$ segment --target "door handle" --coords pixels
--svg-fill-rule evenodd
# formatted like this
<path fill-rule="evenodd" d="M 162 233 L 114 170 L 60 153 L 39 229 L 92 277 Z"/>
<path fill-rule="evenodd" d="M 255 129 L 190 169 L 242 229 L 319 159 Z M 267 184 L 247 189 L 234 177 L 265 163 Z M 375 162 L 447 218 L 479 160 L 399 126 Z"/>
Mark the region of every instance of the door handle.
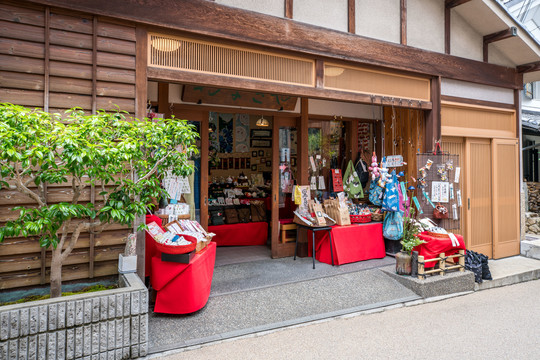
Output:
<path fill-rule="evenodd" d="M 468 210 L 470 210 L 470 198 L 468 198 Z"/>

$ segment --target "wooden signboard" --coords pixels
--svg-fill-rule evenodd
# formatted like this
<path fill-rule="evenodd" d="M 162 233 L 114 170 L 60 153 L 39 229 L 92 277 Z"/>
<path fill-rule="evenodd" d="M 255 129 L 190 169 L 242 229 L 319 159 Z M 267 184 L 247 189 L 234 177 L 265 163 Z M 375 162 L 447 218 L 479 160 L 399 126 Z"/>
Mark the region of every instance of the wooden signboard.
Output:
<path fill-rule="evenodd" d="M 221 105 L 228 105 L 244 107 L 263 108 L 278 110 L 286 110 L 291 111 L 295 109 L 297 101 L 297 97 L 286 95 L 271 94 L 267 93 L 243 91 L 231 89 L 219 88 L 191 85 L 185 85 L 182 96 L 182 100 L 186 102 Z"/>

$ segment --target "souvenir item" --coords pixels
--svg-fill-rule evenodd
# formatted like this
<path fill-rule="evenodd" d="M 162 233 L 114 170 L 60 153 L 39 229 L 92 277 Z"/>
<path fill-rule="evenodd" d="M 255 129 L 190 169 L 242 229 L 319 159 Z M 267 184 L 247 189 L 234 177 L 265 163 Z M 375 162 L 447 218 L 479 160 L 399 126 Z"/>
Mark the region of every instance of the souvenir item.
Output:
<path fill-rule="evenodd" d="M 455 174 L 454 183 L 459 183 L 460 173 L 460 167 L 456 167 Z"/>
<path fill-rule="evenodd" d="M 332 175 L 333 185 L 333 191 L 336 192 L 340 192 L 344 190 L 343 185 L 343 181 L 341 171 L 340 169 L 332 169 L 331 171 Z"/>
<path fill-rule="evenodd" d="M 391 179 L 386 181 L 385 188 L 385 193 L 383 199 L 382 209 L 385 211 L 390 211 L 392 212 L 399 211 L 399 194 L 396 186 L 397 182 L 397 177 L 393 169 Z"/>
<path fill-rule="evenodd" d="M 423 211 L 416 196 L 413 196 L 413 201 L 417 209 L 418 213 L 419 214 L 423 214 Z"/>
<path fill-rule="evenodd" d="M 403 237 L 403 217 L 402 212 L 398 211 L 394 211 L 396 212 L 391 212 L 386 215 L 383 224 L 383 237 L 392 240 L 398 240 Z"/>
<path fill-rule="evenodd" d="M 448 219 L 449 215 L 447 208 L 440 204 L 437 204 L 433 212 L 433 215 L 435 219 Z"/>
<path fill-rule="evenodd" d="M 355 169 L 354 169 L 352 161 L 349 161 L 346 171 L 345 171 L 343 187 L 344 190 L 350 198 L 364 198 L 363 189 L 359 177 Z"/>
<path fill-rule="evenodd" d="M 381 187 L 377 185 L 377 179 L 371 181 L 370 185 L 369 196 L 369 200 L 373 205 L 380 206 L 382 205 L 383 190 Z"/>
<path fill-rule="evenodd" d="M 375 181 L 380 175 L 379 171 L 380 169 L 378 166 L 376 153 L 374 152 L 373 151 L 371 167 L 367 168 L 371 171 L 372 175 L 372 181 Z"/>
<path fill-rule="evenodd" d="M 430 170 L 433 163 L 433 161 L 429 159 L 428 159 L 425 165 L 425 168 L 428 170 Z"/>
<path fill-rule="evenodd" d="M 453 160 L 454 159 L 449 159 L 446 163 L 446 170 L 452 170 L 454 169 Z"/>

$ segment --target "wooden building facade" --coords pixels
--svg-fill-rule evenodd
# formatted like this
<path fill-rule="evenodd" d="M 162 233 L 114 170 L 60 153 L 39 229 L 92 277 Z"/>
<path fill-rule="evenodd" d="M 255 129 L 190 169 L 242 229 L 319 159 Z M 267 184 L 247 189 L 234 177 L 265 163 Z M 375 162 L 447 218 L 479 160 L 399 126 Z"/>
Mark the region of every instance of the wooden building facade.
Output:
<path fill-rule="evenodd" d="M 413 144 L 400 150 L 411 166 L 410 175 L 416 172 L 415 151 L 430 151 L 439 141 L 444 149 L 460 155 L 464 174 L 462 228 L 468 247 L 496 258 L 519 254 L 520 237 L 519 94 L 524 82 L 536 77 L 539 69 L 540 46 L 492 1 L 411 0 L 391 1 L 342 0 L 336 1 L 272 0 L 254 9 L 251 1 L 165 0 L 149 4 L 137 1 L 85 0 L 77 1 L 59 0 L 0 1 L 0 101 L 56 111 L 78 106 L 89 112 L 119 108 L 141 118 L 146 115 L 150 83 L 157 83 L 159 112 L 201 122 L 201 224 L 207 226 L 208 169 L 208 111 L 219 111 L 221 106 L 171 101 L 170 84 L 205 86 L 298 97 L 296 110 L 269 109 L 257 112 L 273 116 L 274 135 L 282 125 L 298 129 L 298 183 L 308 185 L 308 123 L 310 119 L 329 120 L 339 114 L 353 135 L 360 122 L 374 122 L 378 139 L 390 138 L 389 119 L 395 116 L 402 132 L 415 140 Z M 128 229 L 114 227 L 99 235 L 87 234 L 80 239 L 63 272 L 66 280 L 116 274 L 116 260 Z M 50 258 L 34 239 L 17 238 L 0 243 L 0 289 L 46 283 Z M 0 224 L 14 216 L 11 207 L 31 204 L 28 200 L 3 189 L 0 193 Z M 289 256 L 294 246 L 278 242 L 279 221 L 272 219 L 272 253 L 274 257 Z M 350 114 L 324 111 L 324 102 L 355 105 Z M 67 187 L 49 187 L 47 196 L 60 203 L 71 190 Z M 274 168 L 272 206 L 277 214 L 278 170 Z M 357 138 L 351 134 L 347 146 L 351 158 L 356 158 Z M 487 21 L 485 25 L 474 25 L 469 13 L 474 10 Z M 377 151 L 390 153 L 392 143 L 379 141 Z M 275 140 L 272 151 L 275 167 L 279 162 L 279 148 Z M 84 201 L 95 201 L 97 195 L 89 190 Z M 413 125 L 421 130 L 421 134 L 411 135 Z M 381 112 L 372 112 L 373 105 Z"/>

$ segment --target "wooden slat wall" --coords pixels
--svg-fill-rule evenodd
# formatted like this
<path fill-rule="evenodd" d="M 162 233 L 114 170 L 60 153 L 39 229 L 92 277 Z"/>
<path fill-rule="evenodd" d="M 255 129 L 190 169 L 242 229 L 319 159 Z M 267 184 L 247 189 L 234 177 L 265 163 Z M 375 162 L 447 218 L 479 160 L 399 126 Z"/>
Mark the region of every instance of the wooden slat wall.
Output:
<path fill-rule="evenodd" d="M 416 156 L 417 152 L 424 152 L 425 120 L 424 112 L 420 110 L 401 108 L 394 107 L 395 115 L 395 128 L 393 133 L 392 128 L 392 107 L 384 107 L 384 139 L 385 155 L 402 155 L 407 165 L 397 168 L 397 172 L 404 171 L 406 175 L 406 181 L 411 181 L 410 176 L 417 178 Z M 378 152 L 378 161 L 382 161 L 382 156 Z M 397 142 L 394 147 L 394 137 Z M 403 177 L 399 180 L 405 181 Z M 378 143 L 382 139 L 377 139 Z"/>
<path fill-rule="evenodd" d="M 0 7 L 0 102 L 8 102 L 31 107 L 40 107 L 50 111 L 62 111 L 77 105 L 89 113 L 96 109 L 115 110 L 117 106 L 131 113 L 135 113 L 135 58 L 136 46 L 135 27 L 114 23 L 88 15 L 77 15 L 43 7 L 23 6 L 13 2 L 1 2 Z M 99 235 L 82 234 L 75 249 L 68 259 L 63 271 L 63 280 L 72 280 L 117 274 L 117 255 L 123 251 L 125 238 L 129 231 L 125 226 L 113 225 Z M 38 285 L 48 281 L 50 258 L 50 252 L 42 252 L 36 238 L 11 238 L 0 244 L 0 289 Z M 0 194 L 0 226 L 18 215 L 10 209 L 19 205 L 34 206 L 31 200 L 15 192 L 2 190 Z M 49 186 L 47 195 L 50 203 L 70 201 L 71 188 L 66 186 Z M 85 188 L 81 202 L 100 201 L 98 189 Z"/>

